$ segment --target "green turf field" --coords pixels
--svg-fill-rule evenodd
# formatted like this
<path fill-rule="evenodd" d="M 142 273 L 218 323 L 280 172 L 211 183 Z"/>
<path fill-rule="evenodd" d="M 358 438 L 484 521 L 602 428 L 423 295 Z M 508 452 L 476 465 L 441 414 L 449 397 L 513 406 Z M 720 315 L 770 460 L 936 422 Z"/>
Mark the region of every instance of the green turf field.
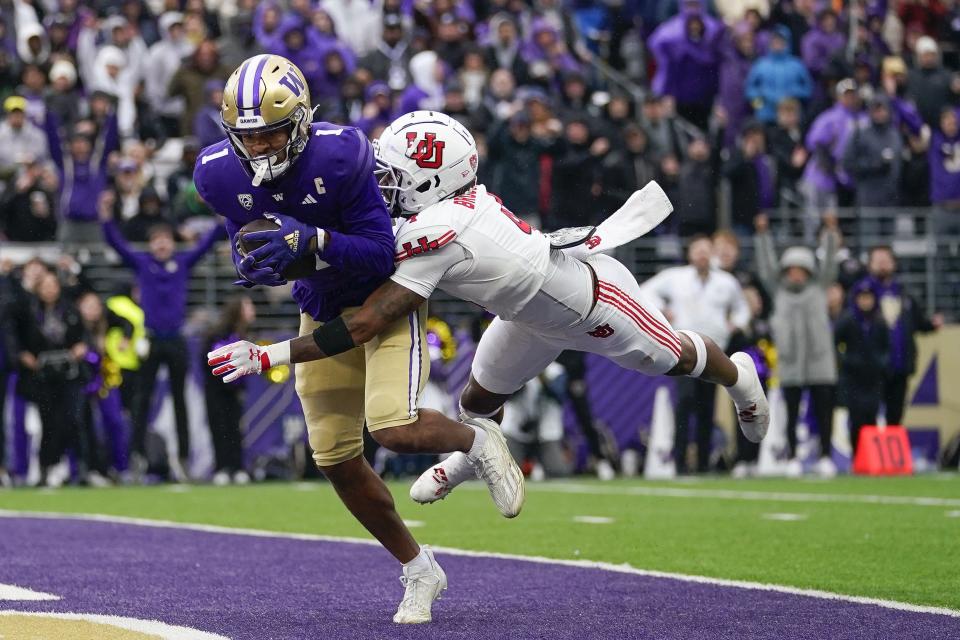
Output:
<path fill-rule="evenodd" d="M 786 585 L 960 609 L 960 571 L 956 570 L 960 543 L 960 474 L 905 478 L 841 478 L 830 481 L 704 479 L 688 482 L 658 483 L 629 480 L 602 483 L 587 481 L 529 484 L 526 508 L 519 518 L 510 522 L 499 517 L 481 484 L 475 483 L 459 488 L 446 502 L 421 507 L 408 500 L 406 482 L 391 484 L 402 517 L 420 523 L 413 530 L 419 541 L 443 546 L 570 559 L 577 558 L 629 564 L 639 568 Z M 265 484 L 242 487 L 170 486 L 103 489 L 21 490 L 0 492 L 0 509 L 108 514 L 291 532 L 367 537 L 326 484 Z M 613 523 L 597 524 L 575 522 L 577 515 L 610 518 Z"/>

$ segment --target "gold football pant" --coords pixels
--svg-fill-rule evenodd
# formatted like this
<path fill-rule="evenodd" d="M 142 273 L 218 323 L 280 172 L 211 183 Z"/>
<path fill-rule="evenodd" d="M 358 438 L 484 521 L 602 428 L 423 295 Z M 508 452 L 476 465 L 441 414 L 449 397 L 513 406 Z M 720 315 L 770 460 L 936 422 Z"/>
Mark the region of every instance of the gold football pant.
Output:
<path fill-rule="evenodd" d="M 394 322 L 370 342 L 333 357 L 295 365 L 296 388 L 304 413 L 314 460 L 318 467 L 334 465 L 356 457 L 363 452 L 362 431 L 365 421 L 370 432 L 417 421 L 419 400 L 428 378 L 430 363 L 426 340 L 427 303 L 418 310 Z M 299 335 L 307 335 L 322 324 L 302 313 Z M 343 311 L 347 318 L 358 309 L 353 308 Z"/>

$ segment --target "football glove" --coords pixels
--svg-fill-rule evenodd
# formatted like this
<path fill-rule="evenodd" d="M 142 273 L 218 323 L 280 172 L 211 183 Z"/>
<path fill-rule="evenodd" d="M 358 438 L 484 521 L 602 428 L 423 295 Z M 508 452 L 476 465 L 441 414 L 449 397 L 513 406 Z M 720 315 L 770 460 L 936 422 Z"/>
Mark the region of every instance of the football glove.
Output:
<path fill-rule="evenodd" d="M 248 375 L 257 375 L 274 366 L 289 364 L 290 345 L 288 341 L 262 347 L 254 343 L 244 340 L 240 340 L 208 353 L 208 365 L 213 368 L 212 373 L 217 376 L 222 376 L 225 383 L 229 383 Z"/>
<path fill-rule="evenodd" d="M 237 270 L 242 279 L 234 282 L 233 284 L 249 288 L 257 284 L 267 286 L 279 286 L 288 283 L 278 272 L 268 266 L 259 267 L 252 255 L 248 255 L 237 264 Z"/>
<path fill-rule="evenodd" d="M 247 254 L 262 266 L 272 268 L 277 274 L 281 273 L 294 261 L 316 252 L 322 243 L 319 229 L 304 223 L 292 217 L 280 214 L 271 214 L 270 217 L 278 223 L 279 227 L 275 230 L 252 232 L 245 235 L 245 240 L 266 243 Z"/>

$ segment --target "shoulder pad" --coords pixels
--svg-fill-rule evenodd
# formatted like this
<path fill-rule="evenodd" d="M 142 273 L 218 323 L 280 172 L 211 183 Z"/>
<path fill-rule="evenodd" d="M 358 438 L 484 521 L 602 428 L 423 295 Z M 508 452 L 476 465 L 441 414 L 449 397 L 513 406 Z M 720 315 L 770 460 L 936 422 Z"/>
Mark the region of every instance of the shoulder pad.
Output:
<path fill-rule="evenodd" d="M 403 220 L 396 229 L 395 254 L 395 262 L 397 262 L 429 252 L 438 250 L 454 241 L 457 236 L 457 232 L 450 224 L 442 222 L 437 216 L 425 216 L 421 213 Z"/>

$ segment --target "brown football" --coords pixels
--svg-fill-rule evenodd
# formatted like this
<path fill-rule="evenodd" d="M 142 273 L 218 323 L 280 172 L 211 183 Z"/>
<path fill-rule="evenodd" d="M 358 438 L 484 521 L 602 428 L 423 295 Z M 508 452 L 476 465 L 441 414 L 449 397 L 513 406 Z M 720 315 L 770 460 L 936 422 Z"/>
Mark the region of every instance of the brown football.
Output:
<path fill-rule="evenodd" d="M 242 257 L 251 252 L 265 243 L 261 241 L 246 240 L 245 235 L 249 233 L 274 230 L 279 226 L 270 219 L 262 218 L 246 223 L 237 233 L 237 248 Z M 317 269 L 317 258 L 315 254 L 309 254 L 288 265 L 281 274 L 283 278 L 290 281 L 308 277 L 316 273 Z"/>

